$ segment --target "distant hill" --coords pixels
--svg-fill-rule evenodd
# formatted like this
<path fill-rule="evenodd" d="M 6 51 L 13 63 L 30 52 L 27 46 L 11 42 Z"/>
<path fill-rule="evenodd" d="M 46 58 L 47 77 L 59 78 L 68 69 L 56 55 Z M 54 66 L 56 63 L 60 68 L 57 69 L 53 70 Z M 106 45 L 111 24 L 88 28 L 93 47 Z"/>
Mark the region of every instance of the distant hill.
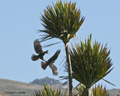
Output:
<path fill-rule="evenodd" d="M 51 86 L 65 89 L 68 88 L 68 85 L 62 85 L 61 81 L 60 83 L 59 80 L 54 79 L 52 78 L 46 77 L 42 79 L 36 79 L 29 83 L 32 84 L 36 84 L 44 86 L 44 84 L 50 85 Z"/>
<path fill-rule="evenodd" d="M 52 78 L 46 77 L 42 79 L 36 79 L 29 83 L 32 84 L 44 85 L 44 83 L 50 85 L 62 85 L 61 81 L 60 83 L 59 80 L 56 80 Z"/>
<path fill-rule="evenodd" d="M 120 96 L 120 89 L 110 89 L 112 90 L 108 90 L 109 96 Z"/>
<path fill-rule="evenodd" d="M 25 83 L 24 83 L 17 81 L 10 80 L 4 79 L 0 79 L 0 96 L 33 96 L 35 90 L 38 91 L 36 90 L 41 90 L 45 87 L 43 85 L 44 83 L 44 82 L 50 85 L 55 88 L 57 87 L 58 89 L 59 85 L 62 85 L 60 84 L 62 83 L 57 80 L 47 77 L 46 78 L 40 79 L 36 79 L 31 82 L 29 83 L 31 84 Z M 109 96 L 120 96 L 120 95 L 116 95 L 119 94 L 120 94 L 120 89 L 111 89 L 113 90 L 108 90 L 109 95 L 110 94 Z M 62 89 L 67 88 L 68 88 L 67 84 L 66 86 L 62 86 Z M 36 82 L 40 82 L 39 81 L 42 83 L 38 83 L 40 84 L 38 86 Z"/>

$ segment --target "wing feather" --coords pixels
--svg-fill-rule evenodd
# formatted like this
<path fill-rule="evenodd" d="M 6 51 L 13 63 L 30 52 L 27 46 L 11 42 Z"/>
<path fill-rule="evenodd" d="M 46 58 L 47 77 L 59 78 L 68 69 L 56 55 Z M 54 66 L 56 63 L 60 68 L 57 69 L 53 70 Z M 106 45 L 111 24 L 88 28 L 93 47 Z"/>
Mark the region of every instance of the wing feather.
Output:
<path fill-rule="evenodd" d="M 37 54 L 38 53 L 39 54 L 43 52 L 42 47 L 39 40 L 38 39 L 34 41 L 34 48 Z"/>
<path fill-rule="evenodd" d="M 57 67 L 52 63 L 50 64 L 49 65 L 49 66 L 52 70 L 53 74 L 57 74 L 56 75 L 58 74 L 57 69 Z"/>
<path fill-rule="evenodd" d="M 58 57 L 60 53 L 60 50 L 57 50 L 55 54 L 48 60 L 50 63 L 54 62 Z"/>

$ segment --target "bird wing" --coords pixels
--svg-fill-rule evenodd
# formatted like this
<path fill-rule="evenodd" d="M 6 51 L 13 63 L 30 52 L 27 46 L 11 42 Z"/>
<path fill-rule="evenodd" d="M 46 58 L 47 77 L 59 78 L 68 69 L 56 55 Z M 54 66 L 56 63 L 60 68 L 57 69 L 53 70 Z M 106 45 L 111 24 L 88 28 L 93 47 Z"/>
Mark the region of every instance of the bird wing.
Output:
<path fill-rule="evenodd" d="M 55 54 L 47 61 L 51 63 L 54 62 L 56 62 L 54 61 L 58 58 L 60 51 L 61 50 L 57 50 Z"/>
<path fill-rule="evenodd" d="M 39 54 L 43 52 L 42 47 L 38 39 L 34 41 L 34 48 L 37 54 L 38 53 Z"/>
<path fill-rule="evenodd" d="M 49 66 L 52 70 L 53 74 L 58 74 L 57 69 L 57 67 L 52 63 L 50 64 L 49 65 Z"/>

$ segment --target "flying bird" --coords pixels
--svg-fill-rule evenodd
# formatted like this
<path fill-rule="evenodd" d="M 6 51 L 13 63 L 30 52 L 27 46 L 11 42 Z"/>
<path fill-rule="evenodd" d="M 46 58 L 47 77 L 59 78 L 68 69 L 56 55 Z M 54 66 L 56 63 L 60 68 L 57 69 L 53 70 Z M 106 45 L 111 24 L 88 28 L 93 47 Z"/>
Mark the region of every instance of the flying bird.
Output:
<path fill-rule="evenodd" d="M 45 61 L 44 58 L 43 58 L 46 53 L 48 53 L 48 49 L 47 51 L 43 51 L 42 48 L 42 47 L 39 40 L 38 39 L 34 41 L 34 48 L 35 52 L 39 55 L 35 55 L 33 54 L 31 58 L 34 62 L 35 61 L 39 59 L 41 59 Z"/>
<path fill-rule="evenodd" d="M 55 54 L 47 61 L 45 62 L 41 62 L 41 67 L 45 70 L 48 65 L 49 65 L 49 66 L 52 70 L 53 74 L 56 75 L 58 74 L 57 69 L 57 67 L 53 64 L 58 57 L 60 53 L 60 50 L 57 50 Z"/>

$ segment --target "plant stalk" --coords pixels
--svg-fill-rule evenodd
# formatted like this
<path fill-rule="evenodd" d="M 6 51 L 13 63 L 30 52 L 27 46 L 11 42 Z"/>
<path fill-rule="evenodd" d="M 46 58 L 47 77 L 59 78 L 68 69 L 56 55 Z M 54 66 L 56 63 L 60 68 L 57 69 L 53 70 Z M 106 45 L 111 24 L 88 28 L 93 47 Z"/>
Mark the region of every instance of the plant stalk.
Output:
<path fill-rule="evenodd" d="M 72 83 L 72 68 L 70 56 L 69 51 L 69 44 L 68 46 L 66 42 L 65 47 L 66 45 L 66 57 L 68 58 L 66 58 L 68 66 L 68 70 L 69 82 L 69 96 L 72 96 L 72 86 L 73 88 Z"/>
<path fill-rule="evenodd" d="M 82 96 L 93 96 L 93 93 L 90 88 L 85 88 L 81 95 Z"/>

